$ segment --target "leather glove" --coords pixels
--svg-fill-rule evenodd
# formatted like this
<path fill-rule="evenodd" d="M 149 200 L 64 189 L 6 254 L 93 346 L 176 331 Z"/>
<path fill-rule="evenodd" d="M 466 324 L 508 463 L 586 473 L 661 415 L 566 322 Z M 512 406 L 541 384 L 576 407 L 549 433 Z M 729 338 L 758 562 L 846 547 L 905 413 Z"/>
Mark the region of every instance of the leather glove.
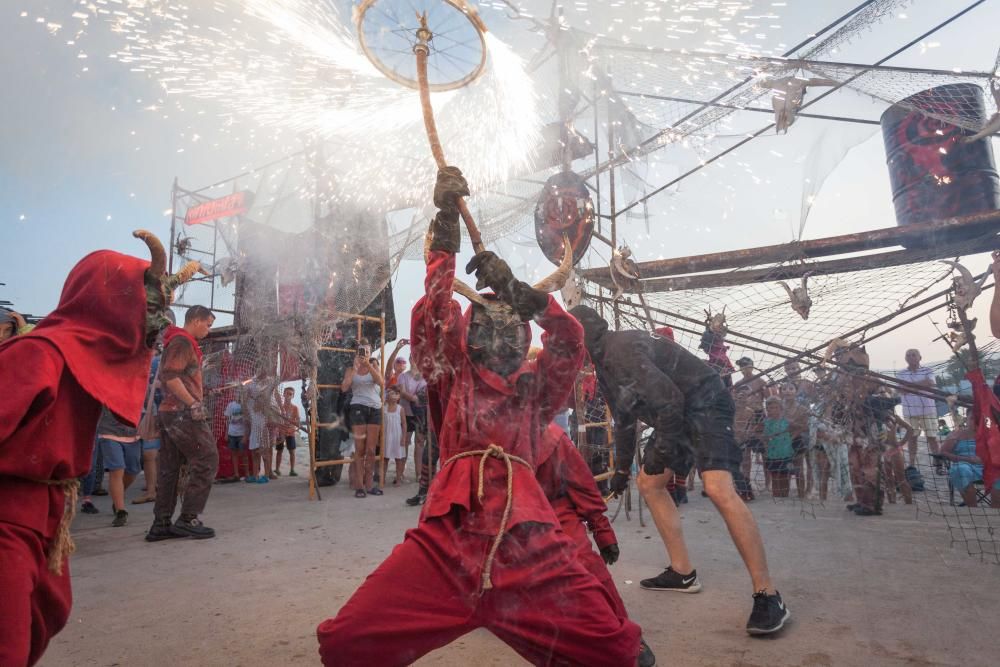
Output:
<path fill-rule="evenodd" d="M 430 224 L 432 237 L 429 249 L 433 251 L 439 251 L 455 254 L 459 252 L 461 239 L 458 204 L 458 197 L 470 195 L 468 186 L 458 167 L 445 167 L 439 171 L 433 197 L 435 205 L 440 209 Z"/>
<path fill-rule="evenodd" d="M 524 282 L 515 280 L 511 286 L 510 305 L 523 321 L 528 321 L 546 309 L 549 301 L 548 294 L 536 289 Z"/>
<path fill-rule="evenodd" d="M 477 280 L 476 289 L 480 290 L 487 286 L 503 301 L 510 303 L 509 294 L 514 277 L 508 264 L 501 258 L 491 251 L 483 251 L 476 254 L 468 263 L 466 267 L 466 274 L 475 273 Z"/>
<path fill-rule="evenodd" d="M 600 554 L 605 563 L 610 566 L 616 562 L 620 555 L 618 544 L 612 544 L 600 549 Z"/>
<path fill-rule="evenodd" d="M 196 421 L 206 421 L 208 417 L 204 404 L 201 402 L 195 402 L 189 406 L 192 419 Z"/>
<path fill-rule="evenodd" d="M 630 475 L 628 471 L 617 470 L 609 481 L 609 488 L 613 493 L 615 497 L 617 497 L 623 494 L 628 485 Z"/>

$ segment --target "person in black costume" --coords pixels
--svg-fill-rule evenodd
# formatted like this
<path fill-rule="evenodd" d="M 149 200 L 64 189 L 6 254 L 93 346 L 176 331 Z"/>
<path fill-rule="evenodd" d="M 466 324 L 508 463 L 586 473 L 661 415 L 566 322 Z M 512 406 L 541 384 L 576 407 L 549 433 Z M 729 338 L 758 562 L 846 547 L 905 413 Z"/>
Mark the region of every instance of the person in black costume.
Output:
<path fill-rule="evenodd" d="M 728 530 L 749 571 L 753 583 L 754 605 L 746 630 L 753 635 L 773 633 L 781 629 L 791 615 L 771 581 L 757 522 L 734 488 L 733 473 L 739 471 L 742 455 L 733 435 L 734 402 L 718 373 L 683 347 L 656 334 L 640 331 L 609 332 L 607 322 L 590 307 L 578 306 L 569 311 L 583 325 L 585 345 L 594 364 L 602 392 L 611 409 L 615 425 L 616 470 L 611 480 L 611 490 L 620 494 L 628 484 L 636 443 L 636 422 L 640 420 L 654 428 L 654 434 L 644 452 L 638 483 L 672 563 L 661 575 L 640 582 L 645 589 L 696 593 L 701 587 L 684 543 L 679 512 L 667 491 L 667 483 L 674 474 L 683 479 L 697 463 L 707 493 L 726 522 Z"/>

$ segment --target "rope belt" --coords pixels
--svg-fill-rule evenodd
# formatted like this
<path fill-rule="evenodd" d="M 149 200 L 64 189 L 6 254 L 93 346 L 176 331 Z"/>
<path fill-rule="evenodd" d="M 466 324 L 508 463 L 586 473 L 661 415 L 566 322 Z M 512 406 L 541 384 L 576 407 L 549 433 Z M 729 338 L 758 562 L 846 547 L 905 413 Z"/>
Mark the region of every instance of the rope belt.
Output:
<path fill-rule="evenodd" d="M 75 516 L 78 497 L 79 479 L 57 480 L 44 480 L 23 478 L 29 481 L 48 486 L 60 488 L 64 491 L 64 513 L 58 525 L 55 537 L 48 554 L 48 568 L 50 572 L 58 576 L 62 574 L 63 561 L 67 559 L 75 550 L 75 545 L 70 534 L 70 526 Z"/>
<path fill-rule="evenodd" d="M 503 448 L 495 444 L 491 444 L 487 449 L 462 452 L 451 457 L 445 462 L 443 467 L 461 458 L 476 456 L 481 457 L 479 462 L 477 496 L 481 504 L 485 498 L 484 481 L 485 464 L 488 458 L 492 457 L 503 460 L 506 466 L 506 504 L 499 528 L 487 557 L 482 575 L 481 592 L 492 588 L 491 571 L 494 559 L 509 520 L 512 506 L 513 492 L 513 461 L 531 469 L 530 464 L 522 458 L 506 453 Z"/>

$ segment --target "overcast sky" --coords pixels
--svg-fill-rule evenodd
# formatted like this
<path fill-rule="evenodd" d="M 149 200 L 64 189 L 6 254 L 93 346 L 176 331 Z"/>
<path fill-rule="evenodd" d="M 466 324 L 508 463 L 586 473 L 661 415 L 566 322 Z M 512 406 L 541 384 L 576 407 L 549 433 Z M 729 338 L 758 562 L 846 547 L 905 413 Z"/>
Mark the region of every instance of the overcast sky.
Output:
<path fill-rule="evenodd" d="M 221 132 L 217 108 L 193 102 L 183 111 L 151 109 L 159 92 L 154 84 L 101 55 L 101 40 L 91 40 L 85 60 L 65 32 L 52 36 L 37 17 L 70 23 L 75 1 L 8 0 L 0 4 L 0 77 L 7 95 L 0 109 L 0 248 L 0 298 L 12 300 L 21 311 L 42 315 L 55 306 L 66 273 L 81 256 L 95 249 L 110 248 L 143 256 L 145 252 L 129 233 L 137 227 L 149 228 L 166 240 L 169 235 L 170 188 L 175 177 L 190 187 L 217 181 L 280 153 L 285 147 Z M 877 133 L 850 152 L 831 175 L 815 205 L 803 237 L 812 238 L 895 225 L 881 137 Z M 745 228 L 734 222 L 702 220 L 698 227 L 683 220 L 683 192 L 651 201 L 654 245 L 636 252 L 639 260 L 788 241 L 798 223 L 797 198 L 781 194 L 789 184 L 797 194 L 802 184 L 772 183 L 766 188 L 737 193 L 748 206 L 762 198 L 784 196 L 790 210 L 777 216 L 775 224 Z M 994 27 L 1000 24 L 1000 6 L 989 2 L 889 64 L 941 68 L 992 69 L 998 48 Z M 904 13 L 875 28 L 838 57 L 855 62 L 872 62 L 969 3 L 952 0 L 916 0 Z M 779 51 L 857 3 L 853 1 L 790 0 L 786 3 L 760 3 L 788 17 L 767 30 L 763 48 Z M 925 322 L 870 347 L 874 365 L 885 368 L 901 365 L 905 347 L 925 347 L 924 358 L 945 359 L 946 348 L 928 343 L 937 333 Z M 422 264 L 408 260 L 400 269 L 396 292 L 397 316 L 403 332 L 408 329 L 408 309 L 421 291 Z M 519 45 L 528 56 L 538 39 L 486 7 L 483 14 L 495 31 Z M 782 149 L 781 137 L 762 138 L 753 149 L 733 154 L 767 171 L 766 157 Z M 537 272 L 551 270 L 534 251 L 507 245 L 514 267 Z M 573 24 L 595 29 L 596 4 L 590 13 L 573 15 Z M 984 322 L 989 295 L 976 303 L 976 311 Z M 969 261 L 977 273 L 986 267 L 982 257 Z M 679 206 L 671 227 L 669 206 Z M 541 10 L 549 3 L 527 3 Z"/>

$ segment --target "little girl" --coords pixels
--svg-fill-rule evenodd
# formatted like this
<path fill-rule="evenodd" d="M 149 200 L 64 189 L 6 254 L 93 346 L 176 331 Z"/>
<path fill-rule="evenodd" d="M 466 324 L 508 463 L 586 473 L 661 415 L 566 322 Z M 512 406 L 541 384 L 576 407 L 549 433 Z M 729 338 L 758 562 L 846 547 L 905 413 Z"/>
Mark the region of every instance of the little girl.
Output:
<path fill-rule="evenodd" d="M 400 392 L 396 386 L 387 388 L 386 395 L 384 445 L 385 449 L 385 465 L 387 469 L 389 459 L 396 459 L 396 472 L 393 485 L 397 487 L 404 476 L 404 471 L 408 453 L 404 437 L 406 430 L 406 419 L 404 411 L 399 404 Z M 383 479 L 385 479 L 385 470 L 383 470 Z"/>
<path fill-rule="evenodd" d="M 771 489 L 773 497 L 789 497 L 789 478 L 793 471 L 795 454 L 789 429 L 789 422 L 783 415 L 783 407 L 781 399 L 777 397 L 770 397 L 765 402 L 765 418 L 763 422 L 763 438 L 767 445 L 766 465 L 771 477 Z"/>

